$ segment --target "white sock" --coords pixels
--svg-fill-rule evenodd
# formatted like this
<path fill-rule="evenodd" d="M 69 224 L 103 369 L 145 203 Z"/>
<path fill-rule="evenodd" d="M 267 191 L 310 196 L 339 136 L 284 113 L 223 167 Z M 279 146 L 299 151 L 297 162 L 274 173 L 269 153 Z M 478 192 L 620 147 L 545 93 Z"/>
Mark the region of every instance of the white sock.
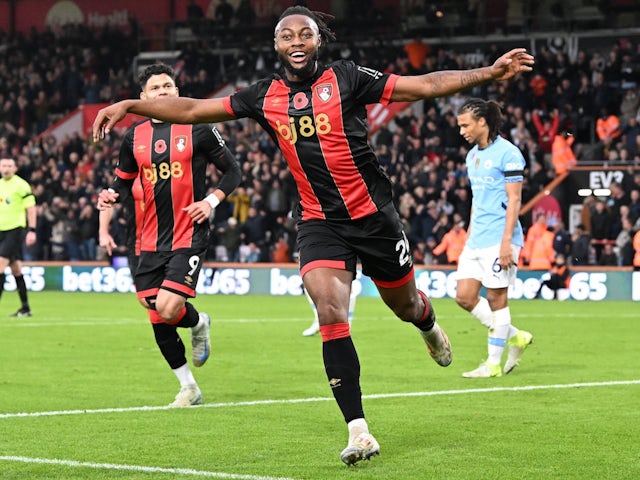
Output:
<path fill-rule="evenodd" d="M 368 426 L 366 420 L 363 418 L 358 418 L 351 421 L 347 424 L 350 436 L 354 436 L 359 434 L 363 432 L 368 432 Z"/>
<path fill-rule="evenodd" d="M 489 304 L 486 298 L 480 296 L 480 300 L 470 313 L 480 321 L 483 326 L 484 326 L 490 329 L 493 317 L 493 313 L 490 308 Z"/>
<path fill-rule="evenodd" d="M 485 297 L 481 297 L 478 303 L 470 313 L 480 321 L 480 323 L 486 327 L 490 329 L 493 317 L 493 313 L 490 308 L 488 301 Z M 509 339 L 516 335 L 519 331 L 517 328 L 510 324 L 507 339 Z"/>
<path fill-rule="evenodd" d="M 352 291 L 351 293 L 349 302 L 348 319 L 349 324 L 351 324 L 353 319 L 354 314 L 357 295 L 354 292 L 352 287 Z"/>
<path fill-rule="evenodd" d="M 489 330 L 488 339 L 488 362 L 497 365 L 501 364 L 502 356 L 509 332 L 510 322 L 510 314 L 509 307 L 504 308 L 493 312 L 493 322 L 492 326 Z"/>
<path fill-rule="evenodd" d="M 195 379 L 189 367 L 188 363 L 186 363 L 182 366 L 172 370 L 176 376 L 179 381 L 181 386 L 191 385 L 196 383 Z"/>

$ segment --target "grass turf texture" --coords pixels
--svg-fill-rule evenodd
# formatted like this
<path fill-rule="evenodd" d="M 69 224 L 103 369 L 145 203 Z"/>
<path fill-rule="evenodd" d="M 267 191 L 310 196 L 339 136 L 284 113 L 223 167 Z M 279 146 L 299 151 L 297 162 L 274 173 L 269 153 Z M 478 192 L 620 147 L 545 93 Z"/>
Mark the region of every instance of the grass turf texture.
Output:
<path fill-rule="evenodd" d="M 460 374 L 475 367 L 486 355 L 486 330 L 450 300 L 435 300 L 436 312 L 454 347 L 454 361 L 448 369 L 436 366 L 413 327 L 394 319 L 378 298 L 359 298 L 352 330 L 361 361 L 365 411 L 371 430 L 381 445 L 381 456 L 348 469 L 338 460 L 347 442 L 346 428 L 325 379 L 319 337 L 303 338 L 300 332 L 309 325 L 312 314 L 305 297 L 199 296 L 193 304 L 212 315 L 212 357 L 203 368 L 192 369 L 203 392 L 205 406 L 185 409 L 164 409 L 178 391 L 177 381 L 158 352 L 146 315 L 131 294 L 32 293 L 33 318 L 8 318 L 18 300 L 6 292 L 0 305 L 0 392 L 0 475 L 1 479 L 191 479 L 195 478 L 258 479 L 484 479 L 511 478 L 640 479 L 637 444 L 640 437 L 640 377 L 638 305 L 631 302 L 512 301 L 513 324 L 534 333 L 535 341 L 512 374 L 494 379 L 463 379 Z M 188 331 L 182 331 L 190 355 Z"/>

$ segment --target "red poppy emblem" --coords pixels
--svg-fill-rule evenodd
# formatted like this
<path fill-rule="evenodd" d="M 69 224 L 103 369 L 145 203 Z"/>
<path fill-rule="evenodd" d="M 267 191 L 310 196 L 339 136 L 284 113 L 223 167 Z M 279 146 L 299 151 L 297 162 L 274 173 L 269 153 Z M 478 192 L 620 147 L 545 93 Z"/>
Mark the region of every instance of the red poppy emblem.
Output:
<path fill-rule="evenodd" d="M 326 102 L 330 100 L 332 96 L 332 85 L 330 84 L 324 84 L 316 86 L 316 93 L 319 98 L 324 102 Z"/>
<path fill-rule="evenodd" d="M 176 147 L 176 148 L 179 152 L 183 152 L 186 149 L 187 145 L 187 137 L 186 135 L 182 135 L 174 138 L 174 143 Z"/>
<path fill-rule="evenodd" d="M 309 102 L 309 101 L 306 95 L 302 92 L 299 92 L 294 95 L 293 100 L 293 104 L 294 108 L 298 110 L 303 108 L 307 106 Z"/>
<path fill-rule="evenodd" d="M 154 151 L 159 154 L 163 153 L 167 150 L 167 146 L 165 141 L 161 139 L 162 140 L 157 140 L 154 145 Z"/>

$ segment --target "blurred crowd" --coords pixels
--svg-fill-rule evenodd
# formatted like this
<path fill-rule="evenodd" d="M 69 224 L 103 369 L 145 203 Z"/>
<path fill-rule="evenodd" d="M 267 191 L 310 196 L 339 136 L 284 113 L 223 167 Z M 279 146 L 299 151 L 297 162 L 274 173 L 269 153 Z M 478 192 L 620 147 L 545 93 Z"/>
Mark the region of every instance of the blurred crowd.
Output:
<path fill-rule="evenodd" d="M 610 166 L 625 165 L 625 178 L 613 186 L 609 197 L 585 199 L 581 227 L 567 233 L 562 219 L 544 223 L 544 229 L 563 239 L 553 243 L 554 251 L 566 254 L 571 265 L 615 264 L 640 266 L 640 255 L 633 246 L 640 224 L 640 137 L 640 45 L 622 38 L 610 45 L 569 55 L 562 46 L 550 44 L 538 49 L 535 72 L 508 83 L 493 83 L 452 97 L 421 102 L 371 134 L 371 143 L 394 185 L 396 203 L 404 222 L 417 264 L 454 264 L 470 214 L 470 190 L 464 159 L 469 147 L 458 133 L 456 111 L 469 95 L 495 100 L 502 104 L 506 119 L 501 133 L 521 149 L 527 162 L 523 194 L 523 206 L 557 175 L 579 162 L 603 162 Z M 78 25 L 65 27 L 57 32 L 47 31 L 11 36 L 0 33 L 0 154 L 18 159 L 20 175 L 32 184 L 38 203 L 37 245 L 27 250 L 26 260 L 93 260 L 106 258 L 97 244 L 98 214 L 94 207 L 97 193 L 111 183 L 123 132 L 115 131 L 103 143 L 91 144 L 80 132 L 58 139 L 46 131 L 53 123 L 82 104 L 110 102 L 139 96 L 132 69 L 136 34 L 107 29 L 97 33 Z M 255 122 L 242 120 L 217 125 L 245 172 L 241 187 L 216 209 L 211 225 L 209 260 L 251 262 L 296 261 L 295 222 L 291 215 L 297 201 L 296 187 L 277 147 Z M 418 74 L 445 69 L 464 69 L 491 64 L 503 52 L 495 45 L 480 53 L 463 54 L 451 49 L 431 47 L 417 38 L 403 45 L 381 42 L 364 47 L 336 43 L 323 51 L 321 60 L 351 59 L 362 65 L 397 74 Z M 185 48 L 176 66 L 181 96 L 206 97 L 225 83 L 233 82 L 238 88 L 280 67 L 276 57 L 262 49 L 248 49 L 232 68 L 222 69 L 213 52 L 196 41 Z M 118 207 L 112 226 L 113 237 L 122 245 L 126 220 Z M 523 220 L 527 231 L 538 221 Z M 217 173 L 211 170 L 211 181 L 214 185 Z M 523 265 L 532 261 L 523 256 Z"/>

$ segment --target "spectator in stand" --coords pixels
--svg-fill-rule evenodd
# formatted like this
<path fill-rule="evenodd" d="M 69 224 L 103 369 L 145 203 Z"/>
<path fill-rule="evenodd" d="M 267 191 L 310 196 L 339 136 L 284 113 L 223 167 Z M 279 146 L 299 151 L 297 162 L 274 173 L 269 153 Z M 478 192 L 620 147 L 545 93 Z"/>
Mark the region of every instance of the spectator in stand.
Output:
<path fill-rule="evenodd" d="M 603 108 L 599 117 L 596 122 L 596 132 L 599 139 L 607 150 L 614 147 L 621 135 L 620 122 L 618 116 L 607 111 L 607 109 Z"/>
<path fill-rule="evenodd" d="M 535 108 L 542 108 L 546 105 L 547 101 L 546 92 L 549 83 L 545 77 L 539 73 L 534 74 L 529 82 L 529 86 L 532 92 L 534 99 L 535 104 Z"/>
<path fill-rule="evenodd" d="M 541 237 L 547 229 L 547 218 L 545 213 L 540 212 L 535 215 L 535 221 L 527 230 L 524 245 L 520 253 L 520 259 L 525 266 L 527 265 L 530 259 L 531 245 Z"/>
<path fill-rule="evenodd" d="M 553 228 L 554 238 L 553 245 L 554 251 L 558 254 L 563 254 L 567 259 L 569 256 L 571 251 L 572 243 L 572 239 L 570 234 L 565 228 L 564 222 L 561 220 L 556 220 L 550 222 Z"/>
<path fill-rule="evenodd" d="M 616 238 L 614 250 L 618 256 L 618 266 L 631 266 L 633 263 L 633 225 L 628 218 L 622 218 L 622 227 Z"/>
<path fill-rule="evenodd" d="M 577 164 L 577 160 L 573 151 L 572 148 L 575 138 L 572 134 L 564 131 L 555 136 L 552 145 L 552 150 L 551 159 L 554 170 L 557 176 L 563 174 L 572 168 Z"/>
<path fill-rule="evenodd" d="M 457 265 L 458 260 L 466 242 L 467 235 L 464 222 L 458 214 L 453 214 L 457 217 L 453 226 L 444 236 L 439 244 L 433 249 L 433 255 L 438 256 L 445 252 L 446 252 L 447 263 L 451 265 Z"/>
<path fill-rule="evenodd" d="M 629 218 L 632 225 L 634 225 L 640 218 L 640 188 L 632 188 L 629 193 L 629 199 L 630 197 L 629 206 Z"/>
<path fill-rule="evenodd" d="M 431 52 L 431 47 L 423 41 L 421 37 L 417 36 L 403 47 L 404 52 L 405 52 L 411 66 L 410 73 L 415 74 L 425 73 L 426 69 L 424 63 L 426 58 Z"/>
<path fill-rule="evenodd" d="M 638 109 L 640 96 L 639 98 L 637 88 L 636 90 L 635 86 L 632 88 L 628 88 L 624 91 L 624 95 L 620 105 L 620 122 L 623 129 L 627 127 L 631 119 L 636 117 Z"/>
<path fill-rule="evenodd" d="M 229 4 L 227 0 L 219 0 L 216 2 L 212 0 L 209 5 L 207 12 L 207 17 L 213 20 L 216 25 L 227 29 L 230 25 L 234 15 L 234 10 L 233 5 Z"/>
<path fill-rule="evenodd" d="M 532 117 L 533 123 L 537 132 L 538 146 L 541 153 L 542 153 L 545 164 L 545 169 L 550 167 L 551 163 L 552 143 L 558 131 L 560 123 L 560 118 L 558 110 L 556 109 L 549 114 L 541 110 L 534 110 Z"/>
<path fill-rule="evenodd" d="M 614 251 L 612 243 L 606 242 L 603 246 L 603 248 L 598 259 L 598 265 L 603 266 L 618 266 L 618 257 Z"/>
<path fill-rule="evenodd" d="M 236 218 L 242 226 L 247 219 L 249 210 L 251 203 L 251 198 L 247 192 L 246 187 L 241 185 L 227 197 L 227 201 L 232 205 L 233 211 L 232 216 Z"/>
<path fill-rule="evenodd" d="M 611 233 L 613 221 L 609 210 L 604 201 L 597 198 L 591 211 L 591 234 L 592 242 L 595 252 L 595 259 L 597 264 L 600 264 L 600 259 L 605 243 L 611 239 Z"/>
<path fill-rule="evenodd" d="M 640 229 L 635 232 L 633 239 L 633 245 L 634 253 L 633 262 L 634 270 L 636 271 L 640 270 Z"/>
<path fill-rule="evenodd" d="M 220 239 L 220 245 L 224 247 L 227 258 L 229 262 L 240 262 L 239 252 L 239 248 L 241 244 L 241 228 L 236 218 L 232 216 L 227 219 L 226 226 L 220 226 L 217 230 L 217 234 Z"/>
<path fill-rule="evenodd" d="M 589 265 L 589 260 L 591 245 L 591 239 L 589 234 L 585 229 L 585 227 L 582 223 L 576 226 L 575 231 L 572 236 L 571 259 L 571 265 L 576 266 L 584 266 Z"/>
<path fill-rule="evenodd" d="M 636 154 L 640 153 L 640 125 L 636 116 L 630 117 L 627 123 L 622 130 L 623 140 L 624 145 L 628 150 L 631 157 L 635 156 Z"/>
<path fill-rule="evenodd" d="M 553 247 L 554 235 L 552 231 L 548 228 L 536 239 L 530 239 L 528 234 L 525 244 L 528 248 L 525 260 L 531 270 L 549 270 L 551 267 L 555 257 L 555 252 Z"/>
<path fill-rule="evenodd" d="M 257 260 L 251 260 L 254 261 L 266 261 L 264 249 L 268 240 L 265 237 L 265 215 L 255 207 L 251 206 L 248 210 L 248 216 L 242 227 L 241 239 L 243 244 L 250 245 L 254 245 L 255 247 L 252 251 L 255 253 L 255 248 L 256 248 L 261 252 Z"/>
<path fill-rule="evenodd" d="M 539 299 L 542 291 L 543 287 L 547 287 L 553 291 L 553 298 L 558 299 L 558 290 L 568 288 L 570 284 L 570 271 L 567 265 L 563 254 L 558 254 L 555 259 L 553 264 L 549 272 L 549 278 L 541 282 L 540 286 L 534 298 Z"/>

